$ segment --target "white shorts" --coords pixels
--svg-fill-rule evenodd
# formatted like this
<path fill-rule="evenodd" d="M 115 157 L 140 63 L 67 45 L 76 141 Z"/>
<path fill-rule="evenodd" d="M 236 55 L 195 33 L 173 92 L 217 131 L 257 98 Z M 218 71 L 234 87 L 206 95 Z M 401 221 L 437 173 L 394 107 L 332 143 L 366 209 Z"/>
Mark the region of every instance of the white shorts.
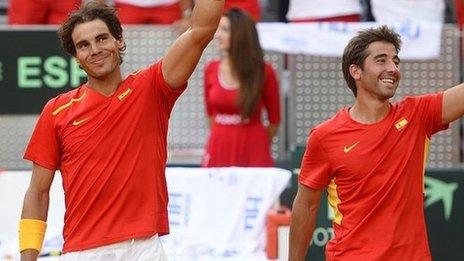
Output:
<path fill-rule="evenodd" d="M 118 261 L 135 260 L 140 261 L 144 260 L 157 261 L 168 261 L 167 257 L 164 252 L 161 242 L 157 234 L 150 238 L 138 238 L 103 246 L 81 251 L 69 252 L 60 257 L 60 260 L 67 261 L 86 261 L 90 260 L 95 261 Z"/>

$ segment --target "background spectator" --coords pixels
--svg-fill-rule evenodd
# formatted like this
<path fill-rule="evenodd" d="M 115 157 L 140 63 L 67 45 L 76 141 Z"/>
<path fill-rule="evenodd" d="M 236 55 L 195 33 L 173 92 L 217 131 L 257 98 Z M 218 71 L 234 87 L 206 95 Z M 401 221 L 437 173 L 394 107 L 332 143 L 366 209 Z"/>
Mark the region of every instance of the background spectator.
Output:
<path fill-rule="evenodd" d="M 252 18 L 255 22 L 257 22 L 261 20 L 261 12 L 259 2 L 258 0 L 226 0 L 225 2 L 224 11 L 226 12 L 231 9 L 234 8 L 238 8 L 243 10 L 247 12 Z"/>
<path fill-rule="evenodd" d="M 81 5 L 81 0 L 58 0 L 60 1 L 52 0 L 10 0 L 8 11 L 7 10 L 9 24 L 59 24 L 65 20 L 70 12 L 77 9 Z"/>
<path fill-rule="evenodd" d="M 464 0 L 453 0 L 454 2 L 454 6 L 455 8 L 453 9 L 454 11 L 456 22 L 461 30 L 464 23 Z"/>
<path fill-rule="evenodd" d="M 444 23 L 444 18 L 445 4 L 444 0 L 393 0 L 389 1 L 379 0 L 370 0 L 371 4 L 371 10 L 376 22 L 386 23 L 395 22 L 406 20 L 428 22 L 435 22 Z"/>
<path fill-rule="evenodd" d="M 190 24 L 190 17 L 193 5 L 193 0 L 114 0 L 115 7 L 118 9 L 118 16 L 123 24 L 174 24 L 179 31 L 182 32 L 188 28 Z"/>
<path fill-rule="evenodd" d="M 259 0 L 226 0 L 225 2 L 224 9 L 224 13 L 233 8 L 236 8 L 241 9 L 247 12 L 252 18 L 255 22 L 257 22 L 261 20 L 261 8 L 259 2 Z M 187 0 L 191 3 L 189 4 L 191 5 L 195 4 L 193 0 Z M 138 0 L 133 0 L 136 1 Z"/>
<path fill-rule="evenodd" d="M 269 167 L 274 165 L 270 152 L 270 144 L 280 122 L 280 103 L 277 79 L 274 71 L 270 65 L 265 63 L 263 57 L 263 52 L 260 46 L 254 22 L 244 11 L 235 8 L 230 10 L 222 18 L 216 36 L 217 42 L 222 53 L 221 59 L 213 61 L 206 66 L 204 80 L 206 111 L 210 121 L 210 134 L 203 161 L 201 166 L 208 167 L 239 166 L 244 167 Z M 261 121 L 262 109 L 267 111 L 270 124 L 265 127 Z"/>
<path fill-rule="evenodd" d="M 359 0 L 289 0 L 289 7 L 287 15 L 287 20 L 290 22 L 334 21 L 338 21 L 353 22 L 360 21 L 360 17 L 362 10 Z"/>

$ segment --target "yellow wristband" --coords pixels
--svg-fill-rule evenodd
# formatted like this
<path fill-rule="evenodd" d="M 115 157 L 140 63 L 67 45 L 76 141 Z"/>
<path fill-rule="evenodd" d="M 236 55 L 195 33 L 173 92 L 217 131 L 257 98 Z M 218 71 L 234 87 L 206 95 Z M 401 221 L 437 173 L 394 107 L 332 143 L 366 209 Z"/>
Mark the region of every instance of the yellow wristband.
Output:
<path fill-rule="evenodd" d="M 21 219 L 19 225 L 19 248 L 21 252 L 27 249 L 35 249 L 40 253 L 44 239 L 46 227 L 47 225 L 45 221 L 34 219 Z"/>

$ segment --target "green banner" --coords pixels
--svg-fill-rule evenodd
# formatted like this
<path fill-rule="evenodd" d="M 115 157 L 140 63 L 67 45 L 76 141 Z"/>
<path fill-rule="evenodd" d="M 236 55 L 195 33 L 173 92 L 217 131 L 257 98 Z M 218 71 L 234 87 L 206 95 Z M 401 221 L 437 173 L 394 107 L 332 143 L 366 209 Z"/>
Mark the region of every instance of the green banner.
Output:
<path fill-rule="evenodd" d="M 464 223 L 464 170 L 427 170 L 425 183 L 426 187 L 425 196 L 426 216 L 429 241 L 432 254 L 434 260 L 446 261 L 457 260 L 463 260 L 464 256 L 464 245 L 463 241 Z"/>
<path fill-rule="evenodd" d="M 61 93 L 68 91 L 84 82 L 86 78 L 85 72 L 80 69 L 74 58 L 68 55 L 62 50 L 55 30 L 0 30 L 0 51 L 0 114 L 35 114 L 40 112 L 47 101 L 51 98 Z"/>

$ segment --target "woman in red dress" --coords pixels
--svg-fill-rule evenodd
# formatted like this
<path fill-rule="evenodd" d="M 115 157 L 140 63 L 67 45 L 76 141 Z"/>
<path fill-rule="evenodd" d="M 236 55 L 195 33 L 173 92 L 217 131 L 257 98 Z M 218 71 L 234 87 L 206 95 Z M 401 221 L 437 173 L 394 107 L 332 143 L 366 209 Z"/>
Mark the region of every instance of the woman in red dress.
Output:
<path fill-rule="evenodd" d="M 278 84 L 275 73 L 271 66 L 263 61 L 263 52 L 260 46 L 255 24 L 245 12 L 238 9 L 231 9 L 221 19 L 216 36 L 222 56 L 220 60 L 216 60 L 207 64 L 204 77 L 204 85 L 205 105 L 210 125 L 210 134 L 202 164 L 205 167 L 222 167 L 229 166 L 252 167 L 270 167 L 274 165 L 270 152 L 270 144 L 280 122 L 280 101 Z M 269 124 L 263 125 L 262 120 L 263 110 L 265 110 Z"/>
<path fill-rule="evenodd" d="M 260 7 L 259 0 L 226 0 L 224 6 L 224 11 L 226 12 L 231 9 L 234 8 L 238 8 L 244 10 L 255 22 L 259 22 L 261 19 L 261 12 Z"/>

